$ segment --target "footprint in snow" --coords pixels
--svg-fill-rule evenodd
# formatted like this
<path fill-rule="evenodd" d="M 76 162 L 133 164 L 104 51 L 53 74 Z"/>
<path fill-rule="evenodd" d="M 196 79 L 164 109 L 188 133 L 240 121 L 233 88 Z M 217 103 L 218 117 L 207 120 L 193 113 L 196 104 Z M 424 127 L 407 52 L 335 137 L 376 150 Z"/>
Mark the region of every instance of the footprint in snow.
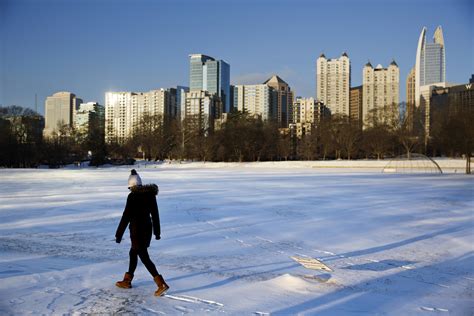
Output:
<path fill-rule="evenodd" d="M 195 311 L 192 309 L 187 308 L 183 306 L 175 305 L 177 306 L 174 306 L 175 309 L 183 313 L 191 313 Z"/>
<path fill-rule="evenodd" d="M 225 306 L 221 303 L 209 300 L 207 300 L 191 296 L 185 295 L 183 295 L 179 296 L 175 295 L 166 294 L 162 296 L 164 297 L 175 300 L 192 303 L 202 303 L 208 305 L 219 307 Z"/>
<path fill-rule="evenodd" d="M 449 310 L 447 309 L 432 307 L 427 307 L 423 306 L 419 308 L 424 311 L 441 312 L 449 312 Z"/>

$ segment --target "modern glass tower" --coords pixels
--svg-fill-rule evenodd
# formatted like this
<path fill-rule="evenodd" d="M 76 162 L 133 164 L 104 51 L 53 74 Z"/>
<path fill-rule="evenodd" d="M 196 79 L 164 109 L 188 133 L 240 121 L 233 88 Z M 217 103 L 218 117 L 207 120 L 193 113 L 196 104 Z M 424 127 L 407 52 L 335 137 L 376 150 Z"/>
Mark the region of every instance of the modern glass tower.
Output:
<path fill-rule="evenodd" d="M 444 82 L 446 81 L 445 70 L 445 48 L 443 34 L 441 26 L 438 26 L 434 34 L 432 43 L 426 43 L 426 27 L 423 28 L 419 38 L 416 56 L 415 75 L 415 103 L 417 107 L 420 105 L 420 87 L 436 83 Z"/>
<path fill-rule="evenodd" d="M 223 104 L 224 112 L 230 112 L 231 104 L 230 95 L 230 66 L 224 60 L 216 60 L 212 57 L 201 54 L 190 54 L 190 91 L 204 90 L 219 96 Z"/>

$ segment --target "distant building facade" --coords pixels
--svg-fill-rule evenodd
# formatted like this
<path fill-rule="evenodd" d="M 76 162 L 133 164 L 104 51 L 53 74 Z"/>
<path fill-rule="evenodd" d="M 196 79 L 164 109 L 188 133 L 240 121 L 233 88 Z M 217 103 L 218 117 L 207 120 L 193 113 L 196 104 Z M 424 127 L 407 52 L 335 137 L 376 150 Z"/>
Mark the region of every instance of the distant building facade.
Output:
<path fill-rule="evenodd" d="M 442 109 L 447 108 L 451 111 L 455 111 L 458 109 L 469 109 L 474 111 L 474 83 L 469 83 L 465 84 L 446 87 L 437 87 L 432 90 L 430 101 L 430 109 L 431 115 L 434 111 Z"/>
<path fill-rule="evenodd" d="M 362 111 L 363 115 L 363 127 L 371 126 L 369 120 L 372 115 L 376 115 L 380 121 L 384 122 L 391 118 L 398 120 L 399 116 L 398 110 L 399 98 L 399 67 L 393 60 L 387 68 L 383 68 L 380 64 L 374 68 L 368 61 L 363 70 L 363 93 L 362 91 L 363 99 Z"/>
<path fill-rule="evenodd" d="M 322 102 L 318 101 L 313 98 L 302 98 L 298 97 L 295 101 L 293 105 L 293 119 L 290 125 L 290 129 L 294 131 L 297 137 L 300 138 L 305 135 L 311 134 L 312 130 L 317 126 L 322 118 L 330 115 L 330 112 L 326 106 L 324 106 Z"/>
<path fill-rule="evenodd" d="M 173 111 L 176 107 L 176 89 L 160 89 L 147 92 L 107 92 L 105 96 L 105 137 L 107 142 L 117 141 L 122 142 L 133 135 L 134 132 L 139 125 L 140 121 L 145 115 L 156 116 L 162 119 L 172 116 Z"/>
<path fill-rule="evenodd" d="M 202 90 L 192 90 L 186 93 L 185 98 L 185 119 L 196 120 L 197 127 L 204 132 L 212 132 L 216 126 L 214 124 L 216 119 L 221 119 L 223 105 L 220 98 L 215 94 Z"/>
<path fill-rule="evenodd" d="M 45 123 L 44 136 L 48 137 L 52 136 L 53 132 L 58 130 L 60 127 L 65 126 L 72 128 L 74 124 L 75 112 L 82 100 L 77 98 L 75 94 L 66 91 L 62 91 L 53 94 L 52 96 L 48 96 L 45 101 Z"/>
<path fill-rule="evenodd" d="M 292 113 L 294 96 L 289 85 L 282 79 L 278 76 L 274 75 L 263 83 L 264 84 L 272 88 L 276 93 L 276 114 L 275 116 L 278 123 L 281 128 L 288 128 L 290 123 L 292 123 L 292 119 L 293 117 Z"/>
<path fill-rule="evenodd" d="M 237 110 L 243 112 L 245 111 L 254 116 L 259 116 L 263 121 L 276 120 L 277 116 L 277 94 L 275 90 L 266 84 L 258 84 L 256 85 L 236 85 L 233 89 L 234 105 Z"/>
<path fill-rule="evenodd" d="M 406 82 L 406 106 L 405 123 L 409 130 L 412 130 L 414 122 L 413 122 L 415 110 L 415 91 L 416 87 L 415 74 L 415 67 L 412 67 L 407 77 Z"/>
<path fill-rule="evenodd" d="M 431 98 L 434 90 L 437 90 L 441 88 L 446 88 L 450 86 L 450 85 L 444 82 L 439 82 L 439 83 L 427 85 L 420 87 L 420 97 L 419 108 L 421 116 L 423 126 L 420 127 L 424 129 L 425 135 L 425 145 L 430 137 L 431 123 L 431 116 L 432 112 L 431 105 Z"/>
<path fill-rule="evenodd" d="M 350 60 L 347 54 L 343 53 L 341 57 L 337 59 L 327 59 L 324 54 L 321 54 L 316 63 L 316 95 L 317 99 L 325 104 L 330 110 L 332 115 L 340 114 L 349 116 L 350 90 L 351 75 Z"/>
<path fill-rule="evenodd" d="M 363 114 L 362 110 L 363 100 L 363 90 L 362 85 L 360 86 L 350 88 L 350 104 L 349 115 L 351 120 L 358 122 L 359 127 L 362 127 Z"/>
<path fill-rule="evenodd" d="M 230 75 L 230 68 L 229 64 L 222 60 L 217 60 L 209 56 L 201 54 L 189 54 L 190 62 L 190 83 L 189 87 L 190 91 L 207 91 L 212 94 L 216 94 L 221 100 L 224 108 L 223 107 L 224 112 L 230 112 L 231 106 Z"/>
<path fill-rule="evenodd" d="M 104 107 L 96 102 L 89 102 L 85 103 L 81 103 L 77 111 L 76 112 L 74 124 L 74 128 L 86 135 L 90 136 L 94 130 L 102 136 L 105 126 L 105 111 Z"/>
<path fill-rule="evenodd" d="M 176 91 L 176 104 L 177 110 L 176 117 L 181 118 L 179 119 L 183 120 L 185 116 L 186 93 L 189 92 L 189 87 L 181 86 L 177 86 Z"/>

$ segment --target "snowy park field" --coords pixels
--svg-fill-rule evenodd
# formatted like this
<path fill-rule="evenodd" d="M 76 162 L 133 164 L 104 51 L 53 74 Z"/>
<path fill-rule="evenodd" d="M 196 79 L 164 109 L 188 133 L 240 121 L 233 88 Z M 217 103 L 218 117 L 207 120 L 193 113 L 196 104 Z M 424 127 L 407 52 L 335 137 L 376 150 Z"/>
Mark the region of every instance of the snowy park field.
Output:
<path fill-rule="evenodd" d="M 127 183 L 130 167 L 41 170 L 0 170 L 0 315 L 118 314 L 269 315 L 474 315 L 474 177 L 463 174 L 463 161 L 446 168 L 452 171 L 441 175 L 407 174 L 382 174 L 379 168 L 333 168 L 335 162 L 314 168 L 310 163 L 260 164 L 162 164 L 136 167 L 144 183 L 159 184 L 158 204 L 160 212 L 162 235 L 160 241 L 153 240 L 148 252 L 171 288 L 165 297 L 154 297 L 155 284 L 143 265 L 139 263 L 132 289 L 118 289 L 115 284 L 127 270 L 130 241 L 127 230 L 122 244 L 115 244 L 114 236 L 128 194 Z M 332 271 L 306 269 L 290 256 L 316 258 L 325 263 Z"/>

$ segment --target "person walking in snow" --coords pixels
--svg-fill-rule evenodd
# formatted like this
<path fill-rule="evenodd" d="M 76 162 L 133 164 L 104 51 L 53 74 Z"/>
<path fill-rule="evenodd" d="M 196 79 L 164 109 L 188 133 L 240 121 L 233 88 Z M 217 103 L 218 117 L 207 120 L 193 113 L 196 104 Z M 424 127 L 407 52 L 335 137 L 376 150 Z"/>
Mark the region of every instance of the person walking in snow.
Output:
<path fill-rule="evenodd" d="M 153 232 L 157 241 L 161 238 L 160 222 L 157 204 L 155 196 L 158 194 L 158 186 L 155 184 L 142 185 L 141 178 L 133 168 L 128 180 L 128 186 L 130 190 L 122 217 L 115 234 L 116 242 L 119 244 L 128 225 L 129 227 L 131 242 L 131 248 L 129 253 L 130 259 L 128 272 L 126 272 L 122 281 L 116 282 L 116 286 L 127 289 L 132 287 L 132 282 L 139 258 L 152 276 L 158 288 L 155 292 L 155 296 L 162 296 L 169 288 L 162 276 L 158 272 L 154 264 L 150 258 L 147 249 L 150 245 Z"/>

